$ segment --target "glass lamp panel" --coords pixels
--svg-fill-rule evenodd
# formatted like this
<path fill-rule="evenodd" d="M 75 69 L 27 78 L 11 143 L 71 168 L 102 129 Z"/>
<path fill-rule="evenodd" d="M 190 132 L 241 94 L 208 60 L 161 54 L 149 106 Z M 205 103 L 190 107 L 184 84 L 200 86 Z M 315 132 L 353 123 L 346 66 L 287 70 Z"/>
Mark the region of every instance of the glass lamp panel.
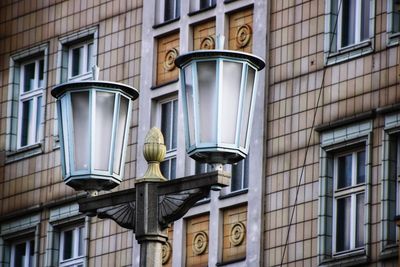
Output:
<path fill-rule="evenodd" d="M 243 103 L 243 107 L 242 118 L 240 128 L 240 146 L 242 147 L 246 147 L 247 133 L 248 135 L 251 106 L 253 93 L 255 80 L 255 76 L 256 72 L 253 68 L 249 67 L 248 68 L 248 69 L 246 85 Z"/>
<path fill-rule="evenodd" d="M 352 182 L 352 154 L 347 154 L 349 155 L 342 156 L 338 158 L 338 177 L 337 188 L 339 189 L 351 186 Z"/>
<path fill-rule="evenodd" d="M 243 64 L 235 62 L 227 61 L 223 61 L 222 81 L 221 96 L 220 103 L 221 107 L 220 120 L 218 127 L 221 132 L 221 143 L 235 144 L 236 138 L 236 130 L 239 105 L 240 92 L 241 86 L 242 72 Z"/>
<path fill-rule="evenodd" d="M 195 115 L 194 106 L 194 92 L 193 88 L 192 69 L 192 65 L 188 65 L 184 70 L 185 92 L 186 103 L 187 115 L 188 116 L 187 121 L 187 127 L 186 131 L 188 131 L 189 142 L 189 146 L 193 145 L 195 142 L 195 130 L 194 113 Z"/>
<path fill-rule="evenodd" d="M 106 92 L 96 91 L 96 108 L 95 112 L 94 133 L 93 138 L 94 136 L 94 150 L 93 161 L 94 169 L 99 170 L 107 171 L 109 169 L 109 165 L 111 145 L 111 140 L 113 128 L 114 106 L 115 98 L 115 94 Z"/>
<path fill-rule="evenodd" d="M 203 61 L 197 63 L 198 88 L 199 120 L 199 124 L 198 130 L 200 131 L 200 135 L 199 135 L 201 143 L 217 143 L 217 126 L 218 98 L 216 82 L 216 77 L 218 76 L 216 73 L 216 65 L 217 61 L 213 60 L 214 61 Z"/>
<path fill-rule="evenodd" d="M 32 62 L 32 63 L 24 65 L 24 85 L 23 92 L 28 92 L 34 89 L 35 87 L 35 62 Z"/>
<path fill-rule="evenodd" d="M 71 93 L 72 118 L 73 122 L 73 136 L 74 144 L 73 151 L 75 162 L 74 161 L 75 170 L 86 170 L 89 168 L 90 152 L 90 142 L 89 138 L 90 130 L 89 105 L 89 91 L 79 92 Z"/>
<path fill-rule="evenodd" d="M 350 227 L 351 213 L 351 197 L 346 197 L 337 200 L 336 217 L 336 251 L 338 252 L 348 250 L 350 249 L 350 233 L 351 225 Z"/>
<path fill-rule="evenodd" d="M 126 97 L 121 96 L 120 99 L 120 108 L 119 113 L 117 119 L 118 121 L 116 133 L 116 137 L 115 144 L 113 169 L 115 173 L 120 174 L 122 156 L 125 133 L 125 129 L 128 115 L 129 101 Z"/>

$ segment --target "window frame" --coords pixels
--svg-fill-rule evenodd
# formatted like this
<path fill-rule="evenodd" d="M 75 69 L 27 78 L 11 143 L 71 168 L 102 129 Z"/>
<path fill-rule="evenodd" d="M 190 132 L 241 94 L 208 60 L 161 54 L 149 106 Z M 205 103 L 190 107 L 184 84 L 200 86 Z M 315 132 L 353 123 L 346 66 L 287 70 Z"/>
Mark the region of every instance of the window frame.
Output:
<path fill-rule="evenodd" d="M 25 243 L 25 255 L 30 255 L 27 257 L 25 256 L 25 260 L 23 266 L 27 267 L 32 266 L 36 266 L 35 261 L 35 254 L 34 252 L 32 262 L 29 260 L 31 259 L 30 256 L 31 243 L 32 241 L 34 242 L 33 247 L 33 251 L 35 248 L 35 242 L 34 238 L 28 238 L 30 239 L 18 240 L 12 242 L 11 246 L 10 265 L 11 266 L 15 266 L 15 258 L 16 246 L 20 244 Z M 31 263 L 32 265 L 29 264 Z"/>
<path fill-rule="evenodd" d="M 43 111 L 43 104 L 44 103 L 40 103 L 40 109 L 38 112 L 38 99 L 41 98 L 41 102 L 43 102 L 43 98 L 45 87 L 46 86 L 40 87 L 39 79 L 40 61 L 43 60 L 43 65 L 45 60 L 43 56 L 39 56 L 33 59 L 26 61 L 21 61 L 20 66 L 20 84 L 19 88 L 18 111 L 18 119 L 17 142 L 17 150 L 35 145 L 39 143 L 42 137 L 40 126 L 42 123 L 41 119 Z M 33 102 L 33 107 L 29 116 L 29 124 L 28 129 L 30 129 L 28 136 L 27 144 L 22 146 L 22 135 L 23 127 L 22 123 L 23 119 L 23 103 L 32 100 Z M 35 70 L 34 77 L 35 85 L 33 90 L 24 93 L 25 79 L 24 80 L 25 73 L 25 66 L 35 62 Z M 45 74 L 45 70 L 43 67 L 43 79 Z M 39 119 L 39 125 L 37 124 Z"/>
<path fill-rule="evenodd" d="M 162 133 L 162 106 L 170 103 L 171 107 L 170 111 L 172 116 L 170 128 L 171 130 L 171 138 L 170 142 L 173 143 L 172 139 L 176 138 L 175 142 L 176 146 L 170 150 L 166 149 L 166 154 L 164 160 L 161 164 L 162 164 L 168 161 L 168 175 L 163 174 L 167 179 L 171 180 L 177 178 L 176 173 L 178 150 L 178 125 L 179 103 L 178 96 L 174 96 L 170 97 L 157 101 L 157 123 Z M 174 133 L 173 131 L 174 119 L 176 119 L 176 132 Z M 173 170 L 171 169 L 175 168 L 175 176 L 171 178 Z M 175 167 L 172 167 L 172 160 L 175 159 Z M 164 142 L 167 148 L 167 142 L 164 135 Z M 176 103 L 176 110 L 174 110 L 174 103 Z M 176 117 L 173 116 L 176 115 Z"/>
<path fill-rule="evenodd" d="M 334 171 L 333 180 L 334 184 L 333 195 L 333 228 L 332 241 L 333 255 L 339 255 L 349 253 L 360 250 L 365 249 L 362 247 L 356 247 L 356 234 L 357 220 L 356 216 L 357 200 L 357 196 L 364 193 L 364 206 L 365 204 L 365 182 L 357 184 L 358 154 L 360 152 L 365 152 L 365 148 L 359 148 L 357 149 L 353 149 L 348 151 L 335 154 L 333 159 L 334 165 Z M 348 197 L 352 198 L 351 199 L 350 214 L 350 249 L 341 251 L 337 251 L 337 223 L 338 214 L 337 205 L 338 200 L 343 199 Z M 339 166 L 338 159 L 346 155 L 351 155 L 352 159 L 351 181 L 351 185 L 344 188 L 338 188 L 339 175 L 338 172 Z M 365 244 L 365 232 L 363 238 Z M 365 218 L 363 218 L 364 224 L 365 226 Z"/>
<path fill-rule="evenodd" d="M 399 44 L 400 40 L 400 27 L 398 32 L 395 32 L 394 29 L 393 25 L 394 15 L 393 15 L 395 11 L 394 10 L 394 0 L 387 0 L 387 44 L 388 46 L 395 45 Z"/>
<path fill-rule="evenodd" d="M 92 78 L 92 68 L 96 63 L 97 62 L 92 62 L 95 63 L 91 66 L 88 66 L 89 62 L 88 61 L 88 56 L 92 57 L 92 60 L 97 57 L 94 54 L 94 41 L 93 39 L 90 39 L 83 41 L 72 45 L 68 47 L 68 81 L 71 81 L 84 80 Z M 82 47 L 83 49 L 83 55 L 80 56 L 84 59 L 82 59 L 82 66 L 79 66 L 82 68 L 83 72 L 73 76 L 72 74 L 73 64 L 73 50 L 79 48 Z M 88 55 L 90 45 L 92 45 L 92 55 Z"/>
<path fill-rule="evenodd" d="M 84 233 L 85 229 L 85 225 L 76 225 L 62 228 L 61 228 L 59 232 L 59 267 L 65 267 L 73 265 L 82 264 L 82 266 L 85 266 L 85 261 L 86 249 Z M 64 251 L 65 247 L 64 246 L 65 232 L 72 230 L 72 254 L 71 258 L 63 259 Z M 83 242 L 83 254 L 79 256 L 79 244 L 81 237 Z M 81 233 L 84 236 L 80 236 Z"/>
<path fill-rule="evenodd" d="M 338 14 L 334 12 L 339 7 L 342 0 L 338 0 L 334 2 L 330 0 L 325 0 L 325 19 L 324 42 L 324 59 L 325 65 L 330 65 L 338 63 L 364 55 L 372 53 L 374 49 L 375 17 L 375 0 L 368 0 L 370 7 L 369 13 L 370 13 L 368 21 L 369 23 L 369 28 L 368 39 L 360 41 L 360 36 L 361 21 L 358 22 L 359 27 L 355 26 L 358 40 L 353 44 L 341 48 L 341 42 L 342 32 L 341 30 L 343 5 L 341 6 Z M 360 12 L 357 12 L 360 21 L 361 17 L 361 7 L 356 8 Z M 359 3 L 366 0 L 355 0 Z M 333 6 L 337 3 L 337 7 Z M 336 25 L 336 31 L 334 30 Z"/>

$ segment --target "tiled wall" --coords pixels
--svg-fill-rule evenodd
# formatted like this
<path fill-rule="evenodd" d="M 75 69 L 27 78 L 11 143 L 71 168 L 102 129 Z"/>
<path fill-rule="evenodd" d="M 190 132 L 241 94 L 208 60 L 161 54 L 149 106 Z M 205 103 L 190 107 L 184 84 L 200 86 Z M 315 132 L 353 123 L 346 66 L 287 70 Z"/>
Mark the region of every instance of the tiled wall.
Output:
<path fill-rule="evenodd" d="M 45 203 L 55 202 L 76 195 L 75 191 L 65 185 L 61 179 L 60 152 L 54 136 L 54 98 L 49 94 L 57 80 L 57 52 L 59 48 L 59 38 L 82 29 L 98 27 L 98 59 L 97 63 L 100 68 L 100 79 L 125 83 L 139 89 L 141 41 L 142 0 L 125 1 L 115 0 L 101 1 L 97 0 L 81 1 L 58 1 L 19 0 L 21 1 L 0 1 L 0 167 L 0 218 L 4 219 L 6 215 L 12 212 L 21 212 L 33 206 L 37 207 Z M 7 162 L 6 149 L 7 117 L 11 97 L 9 93 L 9 71 L 10 57 L 15 53 L 46 42 L 49 48 L 48 63 L 48 81 L 46 87 L 46 99 L 43 152 L 39 155 L 12 162 Z M 125 266 L 131 263 L 132 232 L 121 228 L 111 221 L 93 219 L 90 233 L 90 253 L 89 266 Z M 118 190 L 133 187 L 133 179 L 136 175 L 136 149 L 138 104 L 134 102 L 128 145 L 124 179 Z M 44 208 L 40 211 L 42 220 L 40 229 L 40 253 L 39 266 L 43 266 L 46 246 L 46 236 L 48 209 Z"/>
<path fill-rule="evenodd" d="M 399 76 L 399 51 L 398 46 L 386 48 L 386 1 L 377 0 L 376 4 L 375 52 L 355 59 L 324 68 L 324 25 L 325 1 L 287 1 L 271 0 L 269 87 L 267 129 L 267 153 L 265 209 L 265 264 L 271 266 L 285 264 L 300 266 L 317 266 L 318 235 L 319 158 L 320 136 L 312 127 L 339 120 L 380 107 L 398 103 L 400 99 Z M 371 238 L 371 262 L 378 261 L 380 250 L 380 194 L 381 152 L 383 116 L 378 114 L 373 120 L 372 169 Z"/>

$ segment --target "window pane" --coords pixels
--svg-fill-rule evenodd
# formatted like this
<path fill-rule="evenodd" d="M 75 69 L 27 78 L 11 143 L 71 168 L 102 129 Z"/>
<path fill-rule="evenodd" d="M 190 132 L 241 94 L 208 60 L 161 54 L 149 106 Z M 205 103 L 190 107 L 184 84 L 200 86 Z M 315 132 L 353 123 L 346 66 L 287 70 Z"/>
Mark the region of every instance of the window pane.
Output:
<path fill-rule="evenodd" d="M 78 255 L 76 256 L 80 256 L 84 255 L 84 227 L 80 227 L 79 229 L 78 227 Z"/>
<path fill-rule="evenodd" d="M 350 224 L 351 202 L 351 197 L 342 198 L 337 200 L 336 217 L 337 215 L 336 222 L 336 251 L 338 252 L 348 250 L 350 249 Z"/>
<path fill-rule="evenodd" d="M 361 1 L 361 29 L 360 33 L 361 33 L 360 39 L 361 41 L 365 40 L 369 38 L 369 27 L 370 5 L 370 1 L 364 0 L 365 1 Z"/>
<path fill-rule="evenodd" d="M 24 65 L 24 87 L 23 92 L 27 92 L 35 89 L 35 62 L 32 63 Z"/>
<path fill-rule="evenodd" d="M 232 165 L 232 170 L 231 187 L 231 191 L 235 191 L 239 190 L 243 188 L 243 184 L 244 168 L 244 160 L 241 161 L 235 165 Z"/>
<path fill-rule="evenodd" d="M 29 261 L 28 266 L 30 267 L 34 266 L 34 240 L 29 241 L 30 245 L 29 246 Z"/>
<path fill-rule="evenodd" d="M 37 98 L 36 121 L 36 127 L 35 138 L 36 142 L 39 142 L 39 135 L 41 120 L 41 114 L 42 96 L 41 96 Z"/>
<path fill-rule="evenodd" d="M 356 197 L 357 206 L 356 207 L 357 211 L 356 212 L 357 216 L 356 217 L 356 247 L 360 247 L 364 245 L 364 194 L 358 194 Z"/>
<path fill-rule="evenodd" d="M 365 168 L 366 170 L 365 161 L 365 151 L 362 151 L 357 153 L 357 184 L 366 182 L 365 181 Z"/>
<path fill-rule="evenodd" d="M 211 6 L 214 5 L 214 1 L 212 0 L 200 0 L 200 9 L 203 9 Z"/>
<path fill-rule="evenodd" d="M 93 43 L 89 43 L 91 44 L 88 44 L 87 51 L 87 67 L 86 71 L 89 72 L 90 72 L 93 65 L 94 65 L 93 62 Z"/>
<path fill-rule="evenodd" d="M 175 179 L 176 177 L 176 158 L 172 158 L 171 160 L 170 173 L 170 177 L 168 178 L 172 179 Z"/>
<path fill-rule="evenodd" d="M 75 170 L 84 170 L 89 168 L 89 156 L 90 158 L 89 147 L 90 144 L 89 139 L 89 120 L 89 92 L 87 91 L 81 92 L 71 93 L 71 97 L 73 118 L 73 136 L 74 146 Z"/>
<path fill-rule="evenodd" d="M 13 257 L 14 255 L 14 263 L 15 267 L 23 267 L 24 265 L 26 254 L 26 243 L 24 242 L 16 245 L 15 246 L 15 251 Z"/>
<path fill-rule="evenodd" d="M 171 147 L 175 149 L 177 148 L 177 129 L 178 111 L 178 101 L 176 100 L 173 101 L 172 112 L 173 112 L 172 117 L 173 117 L 172 122 L 172 134 Z"/>
<path fill-rule="evenodd" d="M 39 63 L 39 88 L 44 88 L 44 60 L 40 60 Z"/>
<path fill-rule="evenodd" d="M 167 21 L 178 17 L 179 15 L 179 0 L 165 0 L 164 13 L 164 20 Z"/>
<path fill-rule="evenodd" d="M 171 145 L 173 144 L 171 143 L 172 137 L 172 125 L 171 106 L 171 102 L 168 102 L 161 105 L 161 131 L 164 137 L 165 144 L 166 146 L 166 150 L 168 151 L 172 149 Z"/>
<path fill-rule="evenodd" d="M 392 24 L 393 22 L 392 32 L 399 32 L 400 30 L 400 0 L 393 0 L 393 19 Z"/>
<path fill-rule="evenodd" d="M 82 59 L 83 53 L 83 47 L 79 47 L 72 50 L 72 65 L 71 63 L 72 69 L 72 76 L 75 76 L 80 74 L 82 73 L 83 57 Z"/>
<path fill-rule="evenodd" d="M 31 121 L 30 120 L 31 114 L 33 111 L 33 101 L 32 99 L 22 103 L 22 111 L 21 132 L 21 146 L 24 146 L 29 145 L 32 139 L 32 135 L 33 133 L 32 128 L 33 126 Z"/>
<path fill-rule="evenodd" d="M 165 177 L 168 179 L 170 179 L 170 177 L 168 176 L 170 176 L 169 172 L 170 168 L 170 160 L 168 159 L 160 163 L 160 168 L 161 172 L 164 176 Z"/>
<path fill-rule="evenodd" d="M 63 245 L 63 255 L 62 259 L 64 260 L 69 259 L 73 257 L 73 230 L 68 230 L 70 231 L 64 231 L 63 234 L 63 238 L 64 236 L 62 247 Z"/>
<path fill-rule="evenodd" d="M 343 0 L 342 5 L 342 25 L 341 29 L 342 33 L 342 41 L 341 46 L 344 47 L 355 43 L 355 30 L 356 20 L 355 22 L 356 14 L 356 2 L 358 1 L 352 0 Z"/>
<path fill-rule="evenodd" d="M 338 158 L 338 189 L 343 188 L 350 186 L 351 186 L 352 182 L 352 154 L 350 154 Z"/>

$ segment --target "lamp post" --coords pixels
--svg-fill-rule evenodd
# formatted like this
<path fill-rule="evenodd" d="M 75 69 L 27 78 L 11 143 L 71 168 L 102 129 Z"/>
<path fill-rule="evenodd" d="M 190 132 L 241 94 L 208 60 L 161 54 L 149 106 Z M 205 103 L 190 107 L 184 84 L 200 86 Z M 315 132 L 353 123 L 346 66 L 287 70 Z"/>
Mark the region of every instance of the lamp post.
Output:
<path fill-rule="evenodd" d="M 146 136 L 143 154 L 148 163 L 148 169 L 142 178 L 136 178 L 135 188 L 96 196 L 98 191 L 111 189 L 119 184 L 123 176 L 123 167 L 132 101 L 138 97 L 137 89 L 121 84 L 103 81 L 72 82 L 56 86 L 52 91 L 52 95 L 57 98 L 61 145 L 63 176 L 66 184 L 77 190 L 84 190 L 88 192 L 88 197 L 79 201 L 79 210 L 89 215 L 112 219 L 124 228 L 133 230 L 140 245 L 140 266 L 162 266 L 161 247 L 167 239 L 164 231 L 170 223 L 179 219 L 199 200 L 208 195 L 210 190 L 229 185 L 229 175 L 222 171 L 222 164 L 235 163 L 246 157 L 248 151 L 252 115 L 254 108 L 257 74 L 266 65 L 262 59 L 249 54 L 223 50 L 207 51 L 189 53 L 178 57 L 174 63 L 181 69 L 180 73 L 184 110 L 187 151 L 190 156 L 198 161 L 213 164 L 216 171 L 167 181 L 160 171 L 160 162 L 164 160 L 165 150 L 164 139 L 159 129 L 153 127 Z"/>

